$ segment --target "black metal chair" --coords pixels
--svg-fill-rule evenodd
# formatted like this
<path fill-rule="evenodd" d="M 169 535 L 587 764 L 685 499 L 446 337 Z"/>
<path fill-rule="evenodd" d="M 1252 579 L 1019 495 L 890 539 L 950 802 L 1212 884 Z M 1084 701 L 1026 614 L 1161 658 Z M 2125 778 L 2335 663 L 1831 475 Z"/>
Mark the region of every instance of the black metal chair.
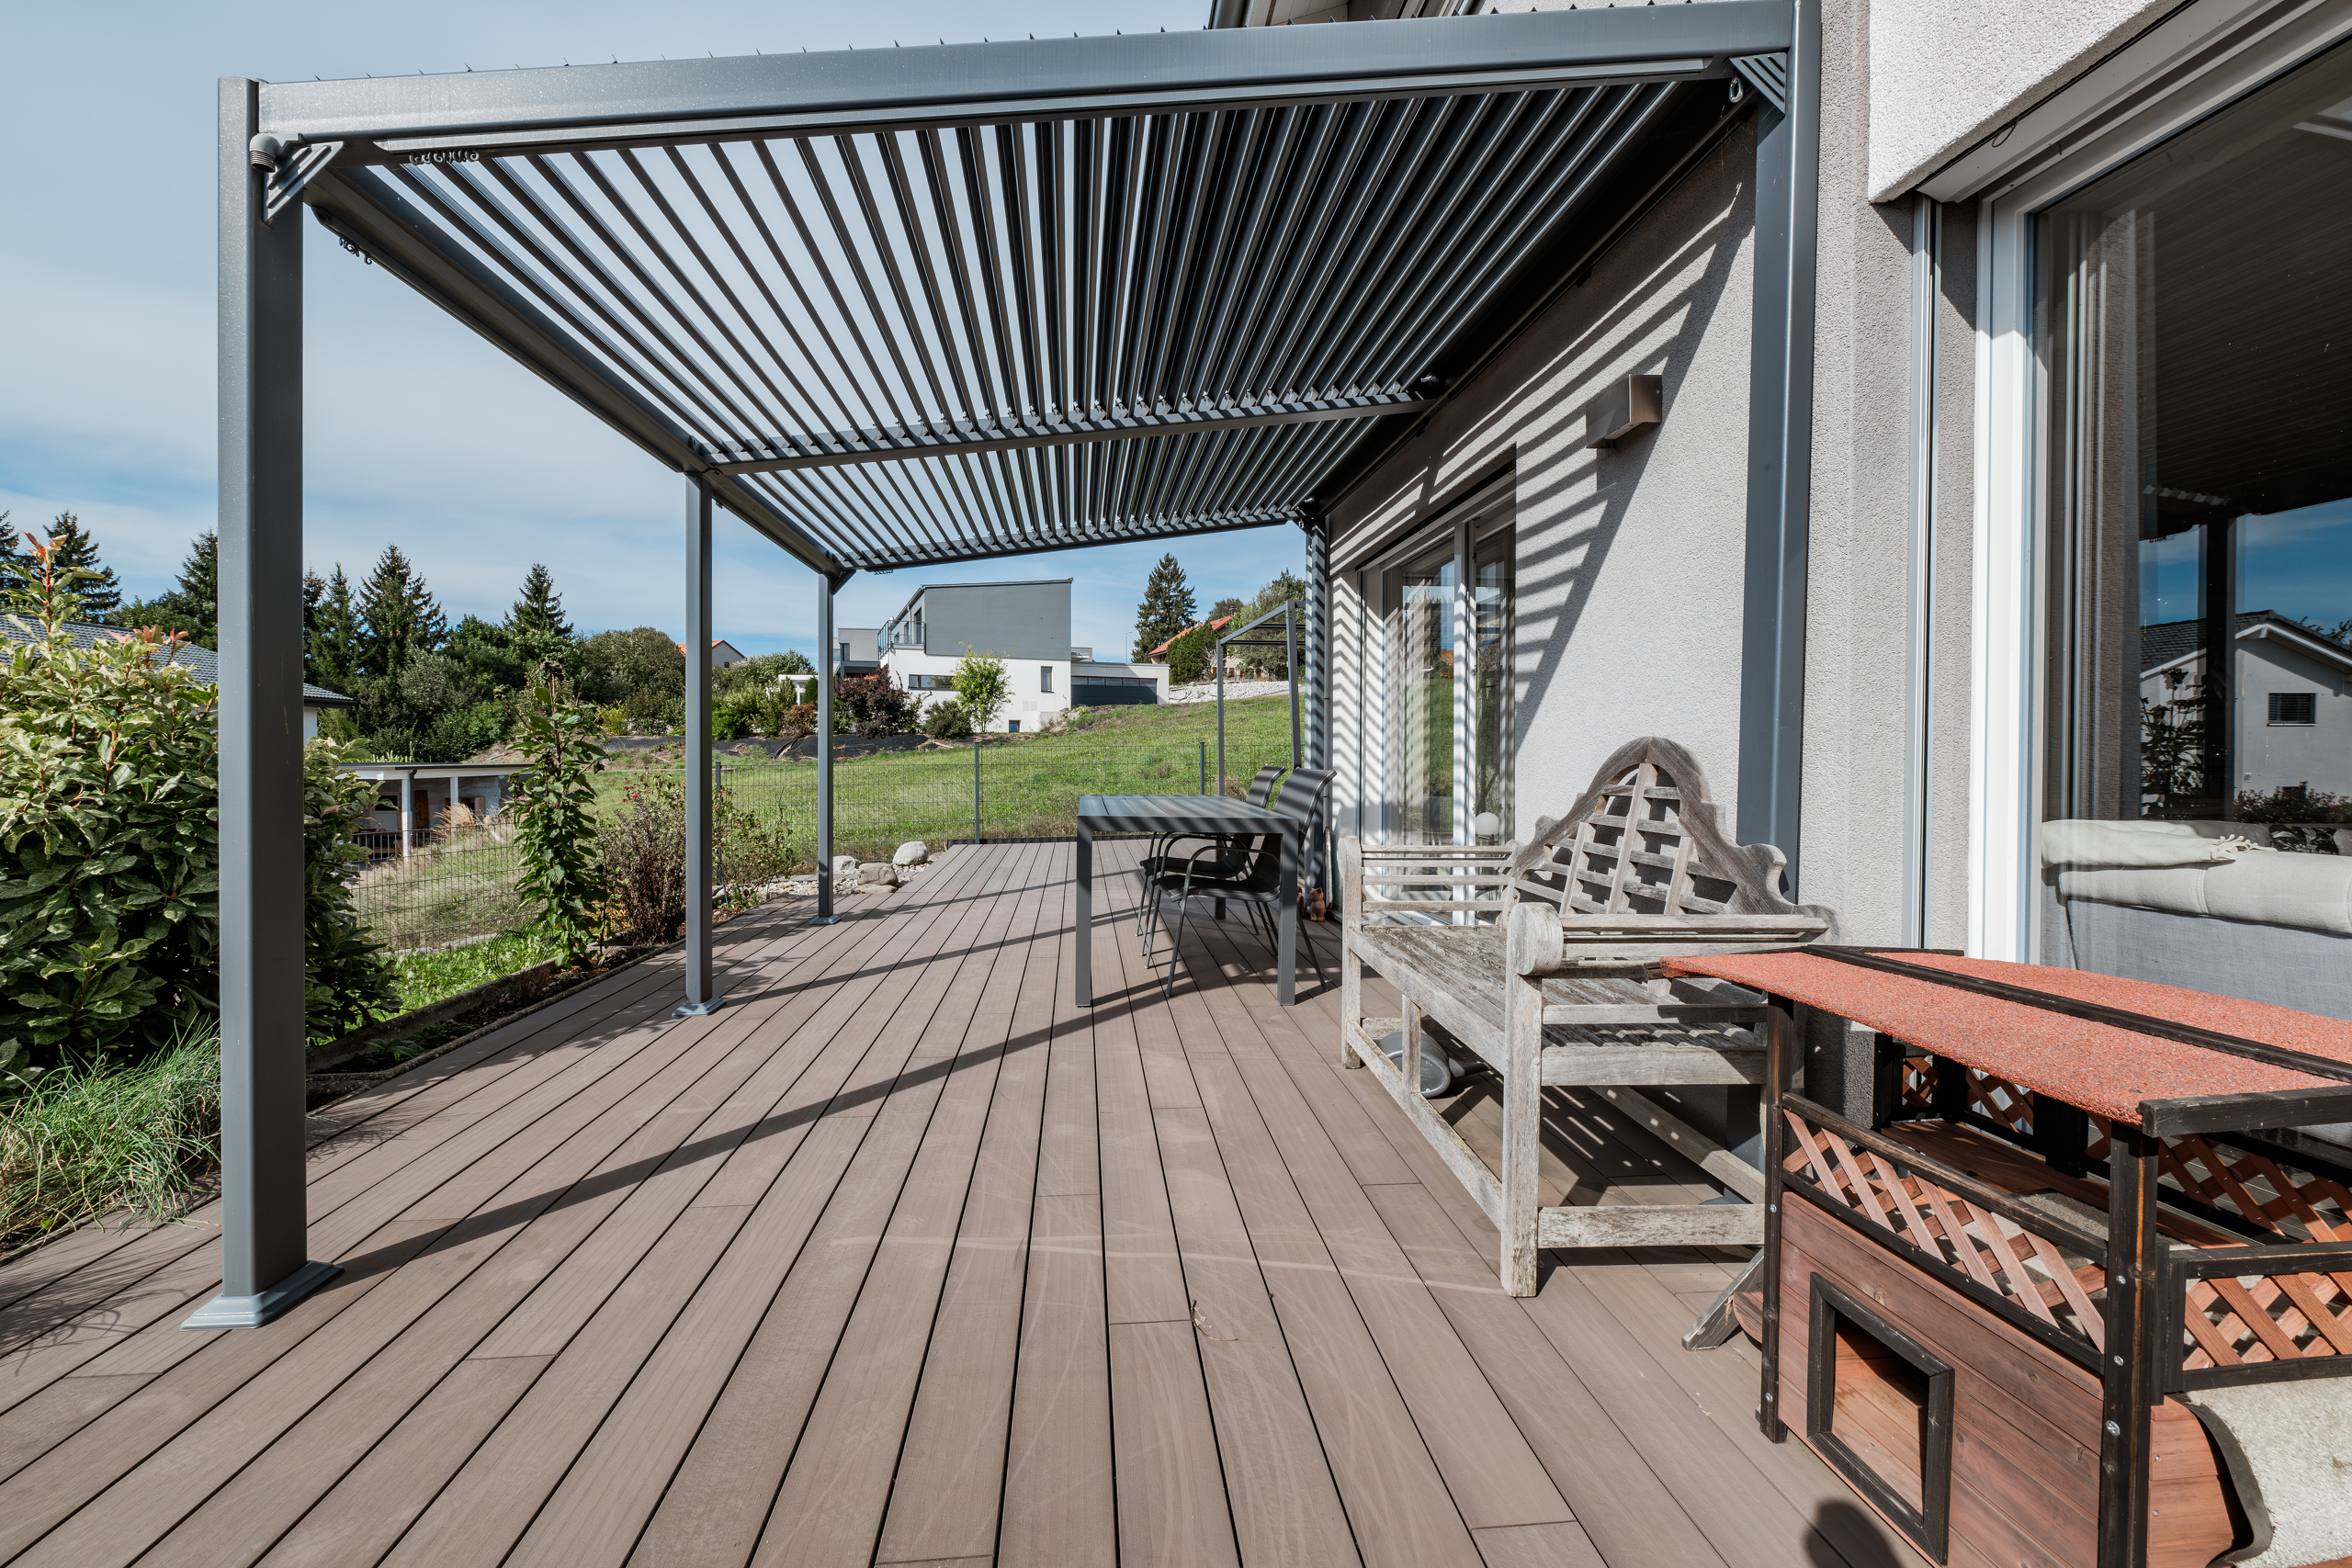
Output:
<path fill-rule="evenodd" d="M 1224 847 L 1217 863 L 1217 874 L 1237 875 L 1246 863 L 1249 837 L 1189 834 L 1162 834 L 1152 839 L 1149 851 L 1136 864 L 1139 886 L 1136 934 L 1144 937 L 1152 907 L 1150 889 L 1153 877 L 1165 870 L 1185 866 L 1190 857 L 1170 854 L 1173 844 L 1201 839 Z M 1285 770 L 1280 764 L 1266 764 L 1259 769 L 1247 789 L 1247 803 L 1262 808 Z"/>
<path fill-rule="evenodd" d="M 1172 995 L 1173 981 L 1181 964 L 1181 946 L 1187 908 L 1193 899 L 1204 898 L 1243 905 L 1271 948 L 1279 949 L 1278 908 L 1282 833 L 1257 836 L 1238 871 L 1221 875 L 1206 871 L 1211 851 L 1199 852 L 1182 865 L 1163 870 L 1148 881 L 1148 900 L 1156 910 L 1171 897 L 1176 904 L 1170 967 L 1162 995 Z M 1274 813 L 1307 826 L 1300 848 L 1298 898 L 1303 905 L 1306 875 L 1313 860 L 1313 827 L 1334 774 L 1329 770 L 1303 768 L 1293 771 L 1272 804 Z M 1295 929 L 1319 975 L 1323 967 L 1301 908 Z M 1150 962 L 1150 941 L 1147 936 L 1146 961 Z"/>

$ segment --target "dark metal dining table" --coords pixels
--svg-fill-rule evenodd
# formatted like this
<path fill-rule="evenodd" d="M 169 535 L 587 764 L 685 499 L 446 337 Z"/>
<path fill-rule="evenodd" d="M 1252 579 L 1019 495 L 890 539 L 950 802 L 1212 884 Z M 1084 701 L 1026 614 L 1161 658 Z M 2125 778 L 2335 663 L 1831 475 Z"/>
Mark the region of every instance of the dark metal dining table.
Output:
<path fill-rule="evenodd" d="M 1299 874 L 1310 822 L 1223 795 L 1089 795 L 1080 796 L 1077 818 L 1077 934 L 1076 1003 L 1091 1006 L 1091 890 L 1094 837 L 1103 833 L 1235 837 L 1280 835 L 1278 874 L 1278 1002 L 1287 1007 L 1295 1002 L 1295 964 Z"/>

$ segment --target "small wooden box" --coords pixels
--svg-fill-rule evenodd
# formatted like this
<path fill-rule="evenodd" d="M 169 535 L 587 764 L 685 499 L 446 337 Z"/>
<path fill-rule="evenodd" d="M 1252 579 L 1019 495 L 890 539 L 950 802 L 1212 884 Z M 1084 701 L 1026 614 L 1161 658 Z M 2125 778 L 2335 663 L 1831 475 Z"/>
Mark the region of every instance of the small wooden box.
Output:
<path fill-rule="evenodd" d="M 1781 1256 L 1781 1416 L 1896 1527 L 1938 1558 L 1929 1502 L 1942 1490 L 1944 1561 L 1974 1568 L 2075 1568 L 2097 1562 L 2101 1389 L 2095 1377 L 1802 1201 L 1788 1206 Z M 2170 1399 L 2154 1410 L 2148 1568 L 2204 1568 L 2239 1536 L 2219 1460 L 2195 1415 Z M 1834 1407 L 1816 1413 L 1807 1396 L 1815 1377 L 1816 1280 L 1854 1306 L 1838 1309 L 1837 1365 L 1821 1385 L 1836 1391 Z M 1930 1431 L 1931 1382 L 1900 1350 L 1914 1348 L 1946 1368 L 1948 1431 Z M 1871 1483 L 1872 1477 L 1914 1512 L 1902 1518 Z"/>

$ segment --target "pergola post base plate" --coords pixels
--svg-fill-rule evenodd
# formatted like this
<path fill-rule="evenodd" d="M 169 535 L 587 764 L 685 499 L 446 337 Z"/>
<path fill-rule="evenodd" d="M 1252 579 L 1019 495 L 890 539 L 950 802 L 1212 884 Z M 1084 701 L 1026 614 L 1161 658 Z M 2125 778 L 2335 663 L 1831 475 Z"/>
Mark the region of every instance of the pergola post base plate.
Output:
<path fill-rule="evenodd" d="M 179 1325 L 183 1330 L 200 1330 L 258 1327 L 275 1319 L 344 1271 L 339 1265 L 311 1260 L 280 1281 L 257 1294 L 238 1296 L 220 1295 L 206 1303 Z"/>

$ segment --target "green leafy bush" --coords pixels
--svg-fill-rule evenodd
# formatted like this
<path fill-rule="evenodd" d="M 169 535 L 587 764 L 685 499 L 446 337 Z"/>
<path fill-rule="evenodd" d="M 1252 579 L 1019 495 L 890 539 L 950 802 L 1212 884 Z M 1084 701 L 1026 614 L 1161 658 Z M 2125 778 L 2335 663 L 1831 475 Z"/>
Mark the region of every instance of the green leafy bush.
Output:
<path fill-rule="evenodd" d="M 920 723 L 922 734 L 937 739 L 957 739 L 969 737 L 972 728 L 967 715 L 959 702 L 953 698 L 942 698 L 927 705 L 922 712 Z"/>
<path fill-rule="evenodd" d="M 344 771 L 345 749 L 333 740 L 318 739 L 305 746 L 305 818 L 306 1024 L 311 1040 L 331 1040 L 400 1010 L 395 970 L 381 945 L 366 935 L 353 903 L 351 883 L 368 853 L 351 840 L 356 823 L 369 814 L 376 801 L 377 784 Z"/>
<path fill-rule="evenodd" d="M 670 774 L 650 779 L 626 793 L 599 831 L 599 858 L 606 873 L 610 893 L 607 919 L 616 932 L 643 942 L 667 942 L 680 936 L 685 913 L 684 804 L 683 779 Z M 763 822 L 741 807 L 728 790 L 716 795 L 712 834 L 715 881 L 732 894 L 725 901 L 733 907 L 747 907 L 759 886 L 786 874 L 797 859 L 787 826 L 781 818 Z"/>
<path fill-rule="evenodd" d="M 754 718 L 744 705 L 731 702 L 713 705 L 711 732 L 715 739 L 729 741 L 745 739 L 753 733 Z"/>
<path fill-rule="evenodd" d="M 530 766 L 514 781 L 508 811 L 515 818 L 522 868 L 518 883 L 525 897 L 538 908 L 538 926 L 555 941 L 567 965 L 580 964 L 600 937 L 606 881 L 597 854 L 594 775 L 605 768 L 602 730 L 593 708 L 571 694 L 557 671 L 548 669 L 520 704 L 516 739 Z"/>
<path fill-rule="evenodd" d="M 62 634 L 73 577 L 37 542 L 16 592 L 42 636 L 11 648 L 0 668 L 0 1072 L 159 1051 L 204 1019 L 213 1006 L 217 914 L 216 690 L 175 658 L 181 640 L 149 630 L 82 649 Z"/>
<path fill-rule="evenodd" d="M 0 1249 L 126 1208 L 142 1218 L 169 1218 L 184 1213 L 196 1182 L 219 1161 L 220 1064 L 217 1036 L 208 1030 L 179 1035 L 162 1054 L 142 1064 L 77 1064 L 40 1075 L 23 1093 L 0 1107 Z"/>

